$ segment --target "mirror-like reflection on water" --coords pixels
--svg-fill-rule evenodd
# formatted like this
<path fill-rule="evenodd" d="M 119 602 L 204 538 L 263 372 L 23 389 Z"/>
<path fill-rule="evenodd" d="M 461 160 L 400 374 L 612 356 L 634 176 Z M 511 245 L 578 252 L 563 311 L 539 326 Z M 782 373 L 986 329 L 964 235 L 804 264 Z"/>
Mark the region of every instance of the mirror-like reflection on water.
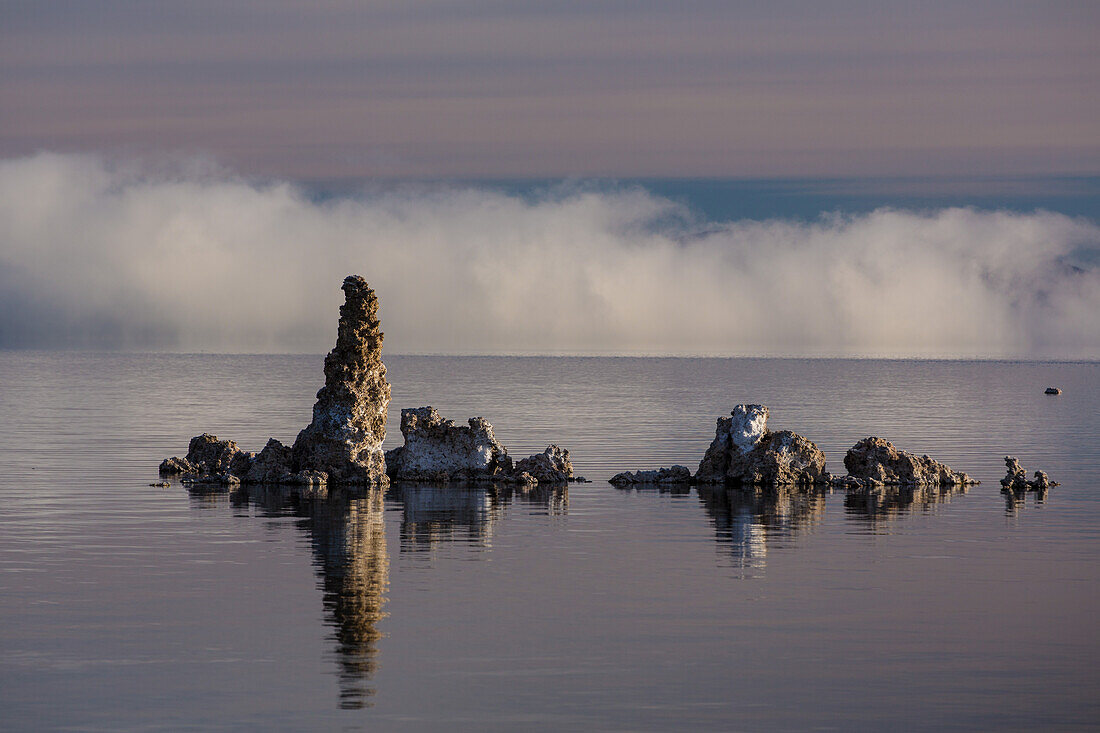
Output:
<path fill-rule="evenodd" d="M 290 442 L 310 415 L 323 356 L 0 354 L 0 727 L 18 730 L 614 730 L 843 729 L 1092 729 L 1100 718 L 1096 587 L 1100 587 L 1100 364 L 711 359 L 385 357 L 394 394 L 385 448 L 400 444 L 399 408 L 429 404 L 456 418 L 483 414 L 513 455 L 528 455 L 553 442 L 569 449 L 577 472 L 594 481 L 560 490 L 466 489 L 411 484 L 355 495 L 298 493 L 260 487 L 225 493 L 154 487 L 157 463 L 204 429 L 256 450 L 270 437 Z M 869 434 L 933 457 L 984 482 L 965 491 L 887 490 L 873 494 L 725 488 L 620 491 L 605 483 L 616 472 L 697 462 L 714 436 L 714 420 L 740 401 L 768 404 L 776 429 L 792 429 L 817 443 L 837 473 L 846 448 Z M 1045 495 L 1001 493 L 1005 454 L 1061 483 Z M 1042 394 L 1050 383 L 1064 388 L 1060 397 Z"/>
<path fill-rule="evenodd" d="M 728 546 L 736 567 L 746 573 L 764 570 L 769 544 L 786 540 L 802 531 L 808 530 L 824 511 L 826 496 L 825 489 L 789 487 L 742 487 L 700 486 L 696 489 L 704 508 L 714 525 L 718 542 Z"/>
<path fill-rule="evenodd" d="M 962 486 L 882 486 L 869 488 L 849 490 L 845 495 L 844 504 L 848 518 L 863 522 L 873 529 L 880 528 L 882 522 L 891 520 L 910 512 L 927 512 L 933 510 L 936 505 L 951 501 L 955 497 L 965 495 L 970 487 Z"/>
<path fill-rule="evenodd" d="M 400 511 L 400 553 L 428 553 L 442 543 L 459 542 L 473 549 L 490 549 L 494 526 L 513 502 L 521 502 L 549 517 L 562 517 L 569 507 L 567 486 L 495 486 L 477 487 L 403 482 L 386 489 L 351 490 L 274 485 L 246 485 L 232 490 L 200 486 L 187 487 L 190 503 L 199 510 L 256 508 L 260 517 L 295 517 L 297 527 L 309 540 L 327 622 L 333 630 L 334 654 L 339 670 L 341 709 L 368 708 L 376 691 L 371 683 L 380 665 L 378 643 L 386 634 L 380 624 L 385 619 L 391 562 L 386 539 L 385 512 Z M 241 519 L 252 519 L 248 511 L 234 514 Z"/>
<path fill-rule="evenodd" d="M 490 548 L 495 524 L 499 521 L 509 504 L 516 501 L 545 509 L 548 516 L 560 516 L 566 513 L 568 505 L 568 488 L 564 486 L 541 486 L 518 488 L 507 485 L 478 487 L 425 483 L 399 482 L 389 489 L 386 499 L 402 507 L 401 552 L 418 552 L 431 551 L 438 543 L 459 540 L 476 547 Z"/>

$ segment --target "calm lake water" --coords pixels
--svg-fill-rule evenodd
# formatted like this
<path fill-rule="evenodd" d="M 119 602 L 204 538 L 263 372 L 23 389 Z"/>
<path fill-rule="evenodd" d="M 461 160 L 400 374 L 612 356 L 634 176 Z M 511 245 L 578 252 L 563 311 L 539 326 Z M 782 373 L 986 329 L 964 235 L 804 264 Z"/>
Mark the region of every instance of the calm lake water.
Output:
<path fill-rule="evenodd" d="M 485 416 L 514 457 L 525 456 L 555 442 L 571 450 L 576 470 L 593 482 L 529 494 L 416 487 L 310 501 L 273 490 L 206 494 L 150 486 L 162 457 L 184 453 L 189 437 L 207 430 L 257 451 L 270 435 L 289 443 L 306 423 L 321 377 L 322 356 L 144 355 L 0 352 L 0 728 L 15 730 L 367 729 L 374 730 L 883 730 L 1095 728 L 1100 722 L 1100 364 L 713 359 L 386 357 L 393 390 L 387 447 L 400 444 L 399 408 L 432 404 L 451 419 Z M 878 434 L 909 450 L 932 455 L 984 482 L 964 492 L 934 491 L 869 500 L 840 492 L 620 491 L 605 482 L 618 471 L 682 463 L 694 468 L 712 437 L 715 420 L 741 401 L 769 405 L 773 429 L 792 429 L 815 441 L 840 473 L 844 451 L 861 437 Z M 1062 483 L 1040 501 L 1032 494 L 1018 504 L 999 493 L 1006 452 Z M 1059 398 L 1042 394 L 1052 384 L 1065 389 Z"/>

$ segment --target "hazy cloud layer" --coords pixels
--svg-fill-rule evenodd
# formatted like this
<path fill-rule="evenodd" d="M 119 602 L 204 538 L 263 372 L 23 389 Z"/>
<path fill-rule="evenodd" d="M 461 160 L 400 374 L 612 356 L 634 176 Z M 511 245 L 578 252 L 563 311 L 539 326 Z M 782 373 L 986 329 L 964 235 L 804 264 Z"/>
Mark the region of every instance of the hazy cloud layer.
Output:
<path fill-rule="evenodd" d="M 386 349 L 392 353 L 627 353 L 1100 357 L 1100 271 L 1095 266 L 1100 226 L 1051 213 L 1020 214 L 953 209 L 923 213 L 883 210 L 865 216 L 828 218 L 809 224 L 783 221 L 708 223 L 645 190 L 606 192 L 564 188 L 530 200 L 473 188 L 395 188 L 327 202 L 314 203 L 292 184 L 249 182 L 208 164 L 189 162 L 155 166 L 113 162 L 92 156 L 42 154 L 0 162 L 0 346 L 63 346 L 324 352 L 334 339 L 340 280 L 348 273 L 362 273 L 382 296 Z"/>
<path fill-rule="evenodd" d="M 40 149 L 142 152 L 166 148 L 209 152 L 243 170 L 298 179 L 349 176 L 740 176 L 903 175 L 1096 172 L 1100 167 L 1100 4 L 1089 0 L 995 0 L 902 2 L 893 0 L 776 0 L 760 3 L 702 0 L 668 3 L 495 0 L 488 2 L 303 0 L 6 0 L 0 4 L 0 156 L 25 155 Z"/>

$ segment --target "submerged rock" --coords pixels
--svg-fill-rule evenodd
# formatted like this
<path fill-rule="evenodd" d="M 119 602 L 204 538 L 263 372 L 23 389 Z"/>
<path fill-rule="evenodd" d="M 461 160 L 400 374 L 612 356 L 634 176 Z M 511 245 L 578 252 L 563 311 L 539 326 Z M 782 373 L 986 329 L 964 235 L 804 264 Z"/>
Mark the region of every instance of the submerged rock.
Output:
<path fill-rule="evenodd" d="M 1004 490 L 1020 493 L 1028 491 L 1036 491 L 1043 492 L 1050 487 L 1058 484 L 1050 481 L 1048 475 L 1042 471 L 1035 471 L 1033 480 L 1028 480 L 1026 471 L 1014 456 L 1005 456 L 1005 462 L 1007 471 L 1006 475 L 1000 482 Z"/>
<path fill-rule="evenodd" d="M 752 485 L 804 485 L 824 482 L 825 478 L 825 457 L 815 444 L 802 436 L 787 430 L 773 431 L 767 429 L 768 407 L 756 404 L 742 404 L 736 406 L 729 417 L 718 418 L 715 437 L 700 463 L 694 479 L 696 483 L 712 484 L 725 483 Z"/>
<path fill-rule="evenodd" d="M 883 438 L 868 437 L 855 444 L 846 454 L 844 464 L 851 478 L 858 479 L 871 485 L 936 486 L 972 485 L 979 483 L 963 472 L 958 472 L 926 455 L 920 456 L 899 450 Z"/>
<path fill-rule="evenodd" d="M 641 484 L 689 484 L 693 480 L 690 471 L 687 467 L 680 465 L 674 465 L 670 468 L 661 468 L 654 470 L 642 470 L 634 472 L 622 472 L 609 479 L 609 483 L 616 486 L 629 486 Z"/>
<path fill-rule="evenodd" d="M 296 471 L 324 472 L 330 481 L 351 484 L 385 484 L 386 470 L 382 444 L 385 437 L 385 426 L 391 393 L 381 355 L 383 336 L 377 316 L 378 297 L 361 276 L 349 276 L 344 281 L 345 304 L 341 307 L 336 345 L 326 357 L 324 367 L 326 383 L 317 394 L 312 423 L 300 432 L 292 449 L 292 463 Z"/>
<path fill-rule="evenodd" d="M 235 442 L 204 434 L 191 439 L 186 458 L 172 457 L 160 464 L 161 476 L 180 476 L 184 482 L 194 486 L 232 486 L 242 483 L 275 483 L 317 487 L 330 483 L 360 485 L 384 485 L 387 481 L 382 450 L 390 391 L 381 357 L 382 334 L 377 316 L 378 299 L 361 276 L 348 276 L 342 284 L 346 302 L 341 307 L 336 345 L 326 357 L 324 367 L 326 383 L 318 393 L 311 424 L 301 431 L 291 448 L 272 438 L 258 455 L 240 450 Z"/>

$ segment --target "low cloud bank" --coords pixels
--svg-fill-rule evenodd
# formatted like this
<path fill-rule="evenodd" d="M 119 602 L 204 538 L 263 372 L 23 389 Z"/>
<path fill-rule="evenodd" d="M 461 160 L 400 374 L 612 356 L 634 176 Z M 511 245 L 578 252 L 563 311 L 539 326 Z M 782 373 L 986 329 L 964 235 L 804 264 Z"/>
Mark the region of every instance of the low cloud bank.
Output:
<path fill-rule="evenodd" d="M 334 340 L 340 281 L 347 273 L 361 273 L 379 291 L 389 353 L 600 353 L 1100 358 L 1100 226 L 1054 213 L 1018 213 L 947 209 L 922 213 L 882 210 L 867 215 L 826 217 L 816 222 L 769 221 L 705 222 L 666 199 L 641 190 L 597 191 L 564 187 L 531 199 L 478 188 L 402 187 L 317 203 L 292 184 L 248 181 L 206 164 L 149 166 L 88 156 L 45 154 L 0 162 L 0 347 L 71 347 L 238 351 L 326 351 Z"/>

